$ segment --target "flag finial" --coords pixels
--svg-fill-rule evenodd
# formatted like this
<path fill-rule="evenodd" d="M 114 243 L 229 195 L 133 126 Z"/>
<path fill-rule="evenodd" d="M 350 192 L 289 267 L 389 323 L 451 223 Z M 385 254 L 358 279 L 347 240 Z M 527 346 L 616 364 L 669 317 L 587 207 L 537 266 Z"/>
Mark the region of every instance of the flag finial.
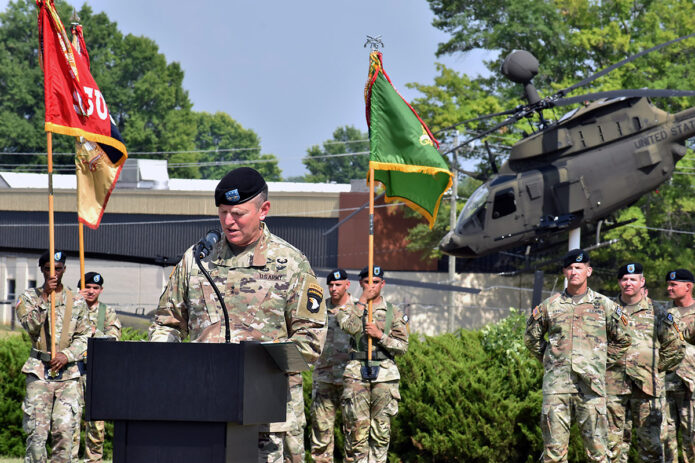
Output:
<path fill-rule="evenodd" d="M 364 49 L 365 48 L 369 45 L 370 45 L 371 51 L 378 51 L 380 47 L 383 48 L 384 46 L 383 42 L 381 38 L 382 37 L 381 35 L 375 36 L 371 36 L 367 35 L 367 39 L 364 45 Z"/>
<path fill-rule="evenodd" d="M 80 19 L 75 9 L 73 9 L 73 13 L 70 18 L 71 24 L 74 25 L 79 25 Z"/>

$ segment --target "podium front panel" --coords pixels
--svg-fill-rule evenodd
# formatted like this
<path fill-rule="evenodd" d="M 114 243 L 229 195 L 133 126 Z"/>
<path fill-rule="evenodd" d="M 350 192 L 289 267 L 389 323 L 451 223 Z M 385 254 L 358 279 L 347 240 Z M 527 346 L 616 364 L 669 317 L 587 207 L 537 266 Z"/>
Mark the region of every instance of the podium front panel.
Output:
<path fill-rule="evenodd" d="M 88 344 L 88 356 L 86 406 L 87 417 L 91 420 L 111 420 L 229 422 L 248 424 L 284 421 L 288 378 L 278 369 L 259 343 L 224 344 L 190 343 L 121 342 L 90 338 Z"/>

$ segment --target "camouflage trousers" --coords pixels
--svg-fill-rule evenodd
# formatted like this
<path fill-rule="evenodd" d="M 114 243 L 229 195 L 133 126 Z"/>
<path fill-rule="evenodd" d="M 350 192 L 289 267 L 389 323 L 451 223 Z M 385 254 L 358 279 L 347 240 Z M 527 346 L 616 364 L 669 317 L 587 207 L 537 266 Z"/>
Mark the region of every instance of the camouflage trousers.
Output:
<path fill-rule="evenodd" d="M 317 381 L 314 381 L 312 391 L 311 418 L 312 427 L 311 430 L 311 454 L 315 463 L 332 463 L 334 455 L 334 430 L 336 413 L 340 408 L 340 402 L 343 389 L 343 385 Z"/>
<path fill-rule="evenodd" d="M 400 395 L 398 389 L 398 381 L 378 383 L 373 383 L 352 378 L 344 378 L 344 385 L 341 403 L 345 433 L 345 462 L 376 463 L 387 462 L 388 448 L 390 440 L 391 418 L 397 414 Z"/>
<path fill-rule="evenodd" d="M 285 463 L 303 463 L 305 460 L 304 431 L 306 424 L 306 420 L 304 408 L 304 401 L 302 377 L 301 374 L 293 374 L 289 376 L 290 406 L 292 412 L 291 416 L 287 415 L 287 420 L 290 424 L 289 428 L 284 437 L 283 453 Z"/>
<path fill-rule="evenodd" d="M 606 441 L 607 423 L 605 398 L 599 396 L 592 392 L 579 392 L 577 393 L 544 394 L 543 398 L 541 418 L 541 426 L 544 443 L 543 461 L 547 463 L 567 462 L 570 431 L 571 424 L 573 419 L 577 422 L 583 441 L 588 461 L 593 462 L 607 463 L 609 460 L 607 455 L 608 451 Z"/>
<path fill-rule="evenodd" d="M 25 462 L 47 462 L 46 442 L 50 431 L 52 445 L 51 450 L 51 462 L 57 463 L 64 462 L 70 462 L 72 458 L 72 446 L 74 430 L 81 412 L 77 379 L 62 381 L 48 381 L 42 380 L 33 375 L 27 375 L 26 382 L 26 394 L 22 407 L 24 413 L 23 422 L 23 429 L 27 435 Z"/>
<path fill-rule="evenodd" d="M 608 423 L 608 432 L 607 439 L 612 463 L 627 463 L 633 427 L 637 440 L 638 461 L 659 463 L 663 461 L 662 430 L 663 411 L 665 404 L 665 397 L 657 398 L 645 394 L 637 388 L 633 388 L 633 394 L 611 395 L 606 396 L 606 404 Z"/>
<path fill-rule="evenodd" d="M 267 432 L 268 427 L 262 425 L 259 434 L 259 443 L 258 445 L 259 451 L 258 463 L 283 463 L 283 444 L 285 432 Z"/>
<path fill-rule="evenodd" d="M 695 463 L 695 401 L 691 393 L 688 389 L 674 391 L 667 391 L 666 396 L 666 425 L 664 445 L 664 461 L 667 463 L 678 463 L 678 446 L 677 435 L 680 434 L 682 445 L 683 459 L 685 463 Z"/>
<path fill-rule="evenodd" d="M 105 437 L 105 425 L 104 421 L 84 421 L 85 425 L 85 451 L 84 456 L 86 462 L 101 462 L 103 458 L 103 448 Z M 72 454 L 74 462 L 78 460 L 78 456 L 80 444 L 80 426 L 78 425 L 75 430 L 73 441 L 73 447 Z M 82 375 L 79 380 L 80 385 L 79 389 L 80 393 L 80 406 L 84 410 L 84 398 L 86 391 L 86 375 Z"/>

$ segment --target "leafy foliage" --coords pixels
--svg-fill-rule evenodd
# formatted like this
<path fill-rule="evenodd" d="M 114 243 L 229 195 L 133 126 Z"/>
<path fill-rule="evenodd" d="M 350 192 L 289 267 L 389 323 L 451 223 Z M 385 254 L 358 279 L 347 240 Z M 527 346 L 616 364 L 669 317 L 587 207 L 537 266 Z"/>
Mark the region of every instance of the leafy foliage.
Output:
<path fill-rule="evenodd" d="M 28 336 L 24 332 L 21 336 L 13 335 L 0 338 L 0 455 L 13 455 L 17 456 L 24 455 L 25 442 L 22 427 L 23 412 L 21 408 L 25 393 L 25 376 L 21 369 L 29 355 L 31 344 Z"/>
<path fill-rule="evenodd" d="M 336 129 L 333 134 L 333 139 L 325 141 L 322 148 L 318 146 L 311 147 L 307 152 L 308 156 L 303 161 L 310 173 L 305 179 L 310 182 L 321 182 L 350 183 L 350 179 L 365 179 L 367 174 L 369 159 L 368 154 L 369 150 L 368 135 L 351 126 L 344 126 Z M 322 157 L 334 155 L 336 157 Z"/>
<path fill-rule="evenodd" d="M 129 152 L 164 153 L 142 155 L 148 158 L 168 159 L 170 163 L 181 163 L 175 168 L 170 168 L 170 176 L 186 178 L 218 178 L 229 168 L 219 162 L 232 161 L 264 161 L 247 164 L 258 168 L 270 180 L 279 180 L 280 172 L 274 155 L 260 155 L 260 140 L 254 132 L 244 128 L 227 114 L 219 113 L 214 115 L 194 112 L 187 91 L 182 88 L 184 72 L 176 61 L 169 63 L 151 39 L 130 34 L 124 36 L 104 12 L 95 14 L 86 3 L 78 12 L 89 51 L 92 73 L 109 106 L 109 110 L 123 137 Z M 35 1 L 18 0 L 9 4 L 5 12 L 0 14 L 0 94 L 4 95 L 0 103 L 0 151 L 10 153 L 45 153 L 43 77 L 38 61 L 38 39 Z M 2 156 L 6 164 L 25 169 L 29 165 L 42 166 L 46 161 L 44 156 Z M 74 139 L 66 136 L 54 136 L 53 147 L 55 152 L 74 152 Z M 63 0 L 54 3 L 63 20 L 72 14 L 72 7 Z M 193 150 L 222 150 L 231 148 L 245 148 L 240 151 L 213 152 L 205 154 L 189 152 Z M 70 164 L 61 157 L 57 166 Z"/>

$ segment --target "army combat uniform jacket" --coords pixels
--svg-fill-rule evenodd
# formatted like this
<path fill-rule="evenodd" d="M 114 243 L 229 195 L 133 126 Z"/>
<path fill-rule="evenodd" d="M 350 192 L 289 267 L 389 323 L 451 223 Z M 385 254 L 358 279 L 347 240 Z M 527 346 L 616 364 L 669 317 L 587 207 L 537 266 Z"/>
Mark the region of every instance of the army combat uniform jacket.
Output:
<path fill-rule="evenodd" d="M 327 299 L 326 303 L 327 309 L 327 330 L 326 341 L 322 353 L 315 365 L 313 375 L 314 382 L 321 382 L 339 385 L 343 383 L 343 375 L 346 365 L 349 360 L 350 342 L 351 336 L 341 329 L 337 320 L 337 314 L 342 313 L 349 314 L 354 308 L 354 303 L 350 298 L 345 305 L 334 306 L 331 300 Z"/>
<path fill-rule="evenodd" d="M 621 329 L 621 316 L 615 312 L 616 306 L 610 299 L 588 288 L 584 295 L 572 297 L 565 292 L 555 294 L 536 307 L 528 320 L 525 336 L 525 344 L 532 354 L 544 364 L 543 394 L 578 393 L 580 385 L 590 388 L 597 396 L 605 396 L 605 380 L 606 364 L 614 362 L 625 353 L 630 344 L 630 337 L 626 330 Z"/>
<path fill-rule="evenodd" d="M 226 239 L 219 241 L 202 264 L 216 284 L 224 298 L 229 315 L 231 342 L 250 341 L 293 341 L 308 363 L 314 363 L 319 356 L 325 340 L 326 314 L 322 288 L 318 283 L 305 256 L 291 245 L 270 233 L 263 223 L 263 232 L 259 241 L 235 254 Z M 196 265 L 191 246 L 176 266 L 162 295 L 149 333 L 151 341 L 177 342 L 189 335 L 192 342 L 225 342 L 225 328 L 223 312 L 212 287 Z"/>
<path fill-rule="evenodd" d="M 686 343 L 684 348 L 685 354 L 683 359 L 676 369 L 666 374 L 666 391 L 680 391 L 687 390 L 694 394 L 695 390 L 695 346 L 692 344 L 695 343 L 695 304 L 687 307 L 672 307 L 670 312 Z"/>
<path fill-rule="evenodd" d="M 678 330 L 674 323 L 673 317 L 663 310 L 654 307 L 651 299 L 644 297 L 637 304 L 625 305 L 618 299 L 618 304 L 622 321 L 627 321 L 626 329 L 629 333 L 631 338 L 631 344 L 626 354 L 615 363 L 607 368 L 606 375 L 607 392 L 614 395 L 629 394 L 633 391 L 631 382 L 645 394 L 654 397 L 660 397 L 664 391 L 664 372 L 675 368 L 683 358 L 684 352 Z"/>
<path fill-rule="evenodd" d="M 57 351 L 64 354 L 68 358 L 68 363 L 59 378 L 54 380 L 66 380 L 79 378 L 80 372 L 76 363 L 86 353 L 89 330 L 89 325 L 87 317 L 87 304 L 79 293 L 72 293 L 65 287 L 55 297 L 55 343 Z M 19 320 L 31 338 L 32 344 L 31 355 L 22 368 L 22 373 L 34 375 L 42 380 L 46 380 L 46 365 L 50 358 L 50 299 L 44 301 L 42 297 L 42 288 L 33 288 L 26 291 L 19 297 L 16 307 L 16 313 Z M 64 319 L 69 306 L 70 316 L 68 321 Z M 64 334 L 63 328 L 67 330 Z"/>
<path fill-rule="evenodd" d="M 381 340 L 373 340 L 373 353 L 381 352 L 386 359 L 378 361 L 372 361 L 371 365 L 380 365 L 378 376 L 374 382 L 400 381 L 400 375 L 393 356 L 404 354 L 407 350 L 408 344 L 408 335 L 406 321 L 402 312 L 392 305 L 385 302 L 383 296 L 378 303 L 373 303 L 372 311 L 373 321 L 384 334 Z M 352 359 L 348 363 L 344 372 L 344 377 L 362 380 L 361 368 L 365 361 L 356 358 L 360 353 L 365 354 L 368 335 L 363 331 L 367 316 L 367 309 L 355 304 L 350 313 L 342 311 L 336 315 L 339 326 L 353 337 L 350 354 Z M 390 330 L 386 328 L 388 308 L 387 304 L 391 306 L 392 313 Z"/>

